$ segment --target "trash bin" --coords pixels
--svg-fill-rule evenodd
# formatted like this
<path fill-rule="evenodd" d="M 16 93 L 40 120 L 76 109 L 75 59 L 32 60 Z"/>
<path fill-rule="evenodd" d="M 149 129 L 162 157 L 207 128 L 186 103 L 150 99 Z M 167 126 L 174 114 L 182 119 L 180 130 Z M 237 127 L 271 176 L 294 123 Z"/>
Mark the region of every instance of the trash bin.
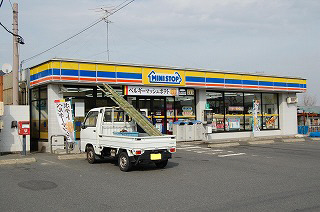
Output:
<path fill-rule="evenodd" d="M 185 133 L 185 123 L 186 125 L 185 121 L 179 120 L 173 123 L 173 134 L 176 135 L 176 141 L 184 141 L 186 140 Z"/>
<path fill-rule="evenodd" d="M 186 121 L 185 134 L 185 141 L 194 141 L 195 139 L 195 132 L 194 128 L 195 126 L 193 122 L 192 121 L 188 121 L 187 123 Z"/>
<path fill-rule="evenodd" d="M 198 141 L 199 140 L 203 140 L 204 138 L 204 129 L 203 125 L 201 121 L 195 120 L 196 121 L 192 121 L 194 126 L 194 140 Z"/>

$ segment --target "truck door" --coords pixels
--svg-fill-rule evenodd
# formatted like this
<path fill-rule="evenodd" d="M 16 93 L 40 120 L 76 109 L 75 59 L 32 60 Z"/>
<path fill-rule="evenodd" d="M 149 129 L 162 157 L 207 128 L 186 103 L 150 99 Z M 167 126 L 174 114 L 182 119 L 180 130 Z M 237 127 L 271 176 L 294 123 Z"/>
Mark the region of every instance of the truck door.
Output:
<path fill-rule="evenodd" d="M 81 146 L 84 147 L 88 143 L 90 143 L 94 145 L 97 143 L 97 126 L 96 128 L 99 111 L 90 111 L 87 115 L 82 126 L 82 128 L 80 134 L 81 142 Z"/>

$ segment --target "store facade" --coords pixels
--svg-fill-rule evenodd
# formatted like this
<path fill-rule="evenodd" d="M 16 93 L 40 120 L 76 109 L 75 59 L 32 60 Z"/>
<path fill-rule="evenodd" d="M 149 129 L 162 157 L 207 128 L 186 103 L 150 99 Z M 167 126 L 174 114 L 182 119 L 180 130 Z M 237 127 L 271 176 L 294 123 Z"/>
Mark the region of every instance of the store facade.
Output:
<path fill-rule="evenodd" d="M 66 59 L 52 59 L 30 68 L 30 93 L 31 131 L 31 149 L 36 150 L 44 146 L 48 148 L 48 139 L 53 135 L 61 134 L 57 121 L 54 105 L 54 100 L 68 98 L 72 100 L 75 114 L 76 137 L 79 138 L 80 127 L 85 115 L 92 107 L 115 106 L 115 103 L 95 86 L 108 83 L 121 94 L 136 108 L 146 115 L 163 134 L 172 134 L 173 122 L 179 119 L 199 120 L 212 127 L 212 133 L 207 134 L 209 139 L 218 139 L 240 137 L 247 137 L 251 136 L 253 115 L 252 109 L 254 100 L 258 101 L 260 105 L 258 113 L 259 127 L 260 131 L 254 136 L 283 135 L 291 135 L 297 132 L 296 109 L 296 104 L 288 104 L 288 98 L 294 99 L 297 92 L 306 92 L 306 80 L 301 78 L 269 76 L 194 69 L 185 69 L 173 67 L 166 67 L 90 61 L 81 61 Z"/>

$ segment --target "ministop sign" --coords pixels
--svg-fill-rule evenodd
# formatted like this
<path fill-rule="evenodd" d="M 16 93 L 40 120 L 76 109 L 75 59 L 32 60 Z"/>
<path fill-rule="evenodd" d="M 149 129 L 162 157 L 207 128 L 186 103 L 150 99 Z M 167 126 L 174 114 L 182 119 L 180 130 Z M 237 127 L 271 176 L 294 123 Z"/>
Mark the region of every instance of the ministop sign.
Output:
<path fill-rule="evenodd" d="M 152 83 L 170 84 L 180 84 L 182 81 L 182 79 L 179 73 L 178 72 L 174 72 L 174 74 L 167 74 L 157 73 L 153 70 L 148 74 L 149 82 Z"/>

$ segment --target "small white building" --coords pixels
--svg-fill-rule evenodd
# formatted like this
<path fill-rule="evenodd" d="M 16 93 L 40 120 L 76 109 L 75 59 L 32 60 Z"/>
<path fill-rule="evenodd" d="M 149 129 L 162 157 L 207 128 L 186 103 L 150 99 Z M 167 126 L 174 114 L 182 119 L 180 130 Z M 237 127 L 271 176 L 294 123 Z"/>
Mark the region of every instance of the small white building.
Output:
<path fill-rule="evenodd" d="M 253 99 L 259 103 L 257 118 L 260 131 L 254 136 L 292 135 L 297 133 L 297 107 L 295 102 L 297 93 L 306 91 L 306 79 L 295 77 L 272 76 L 247 73 L 238 73 L 223 71 L 144 65 L 64 59 L 52 59 L 30 68 L 30 96 L 31 150 L 36 150 L 48 145 L 48 140 L 52 135 L 61 134 L 54 108 L 54 100 L 71 98 L 75 113 L 76 138 L 79 138 L 80 126 L 84 119 L 84 114 L 94 107 L 109 106 L 116 105 L 113 101 L 105 96 L 96 86 L 106 82 L 125 96 L 127 100 L 139 110 L 144 112 L 154 123 L 157 128 L 164 134 L 173 134 L 173 122 L 179 119 L 200 120 L 212 128 L 212 133 L 207 134 L 209 139 L 216 139 L 250 137 L 252 131 L 253 109 Z"/>

